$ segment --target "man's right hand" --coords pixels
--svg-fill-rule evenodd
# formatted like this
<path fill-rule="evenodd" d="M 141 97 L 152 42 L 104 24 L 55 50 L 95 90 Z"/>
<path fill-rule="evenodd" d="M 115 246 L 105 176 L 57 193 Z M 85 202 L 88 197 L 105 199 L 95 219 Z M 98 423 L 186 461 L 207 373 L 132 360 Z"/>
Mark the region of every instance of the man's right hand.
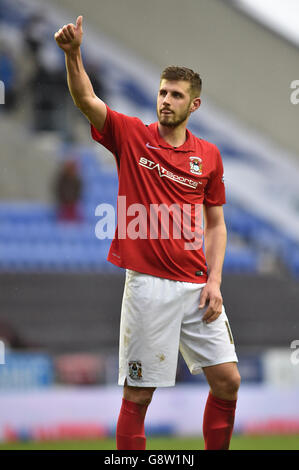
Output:
<path fill-rule="evenodd" d="M 76 25 L 72 24 L 65 25 L 54 34 L 54 37 L 58 46 L 66 53 L 68 53 L 79 48 L 81 44 L 83 35 L 83 31 L 82 26 L 83 17 L 79 16 L 76 21 Z"/>
<path fill-rule="evenodd" d="M 107 114 L 107 109 L 105 104 L 100 98 L 95 95 L 91 82 L 85 70 L 82 60 L 80 47 L 83 35 L 82 24 L 83 16 L 79 16 L 76 22 L 76 26 L 72 24 L 64 25 L 60 30 L 55 33 L 54 37 L 58 45 L 65 53 L 65 60 L 67 72 L 67 82 L 72 97 L 75 104 L 94 126 L 97 129 L 101 132 L 105 123 Z"/>

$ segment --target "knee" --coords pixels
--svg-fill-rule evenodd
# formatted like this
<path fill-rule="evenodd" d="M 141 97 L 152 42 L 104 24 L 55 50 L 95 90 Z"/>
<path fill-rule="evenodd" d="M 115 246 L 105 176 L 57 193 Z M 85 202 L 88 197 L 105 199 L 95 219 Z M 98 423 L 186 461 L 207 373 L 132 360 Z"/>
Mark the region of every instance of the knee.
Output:
<path fill-rule="evenodd" d="M 237 394 L 238 391 L 240 387 L 241 381 L 241 377 L 239 373 L 240 372 L 235 372 L 235 374 L 231 377 L 229 378 L 227 386 L 228 386 L 228 390 L 233 394 Z"/>
<path fill-rule="evenodd" d="M 220 397 L 218 398 L 231 399 L 236 399 L 239 388 L 240 387 L 241 379 L 240 375 L 238 371 L 235 372 L 235 373 L 223 378 L 215 383 L 213 387 L 212 386 L 212 391 L 214 395 Z"/>
<path fill-rule="evenodd" d="M 142 406 L 148 406 L 151 402 L 152 398 L 155 388 L 153 388 L 131 387 L 126 385 L 124 388 L 124 398 L 129 401 L 131 401 L 138 404 Z"/>

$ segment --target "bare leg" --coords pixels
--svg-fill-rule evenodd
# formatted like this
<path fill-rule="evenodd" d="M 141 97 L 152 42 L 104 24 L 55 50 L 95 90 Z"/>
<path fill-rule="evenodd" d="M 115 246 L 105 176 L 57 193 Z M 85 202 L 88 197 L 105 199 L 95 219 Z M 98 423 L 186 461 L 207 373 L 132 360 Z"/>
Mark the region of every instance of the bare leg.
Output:
<path fill-rule="evenodd" d="M 124 386 L 122 405 L 118 420 L 116 433 L 117 449 L 120 450 L 145 450 L 146 446 L 146 438 L 144 430 L 144 422 L 147 409 L 151 401 L 155 388 L 145 387 L 134 387 L 128 386 L 126 382 Z"/>
<path fill-rule="evenodd" d="M 228 450 L 233 430 L 238 389 L 240 385 L 240 376 L 237 368 L 236 363 L 226 363 L 204 368 L 204 372 L 210 387 L 210 392 L 207 400 L 204 414 L 203 429 L 206 450 Z"/>
<path fill-rule="evenodd" d="M 238 391 L 240 384 L 240 375 L 238 371 L 237 364 L 233 362 L 225 363 L 213 366 L 206 367 L 203 369 L 213 395 L 221 399 L 228 400 L 236 400 Z"/>

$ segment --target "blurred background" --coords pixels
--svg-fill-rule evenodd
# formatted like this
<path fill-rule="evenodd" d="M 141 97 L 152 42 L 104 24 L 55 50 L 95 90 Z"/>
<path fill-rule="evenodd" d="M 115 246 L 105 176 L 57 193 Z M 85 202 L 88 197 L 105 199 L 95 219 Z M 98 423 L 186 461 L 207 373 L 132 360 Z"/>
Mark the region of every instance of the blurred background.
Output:
<path fill-rule="evenodd" d="M 125 273 L 106 261 L 110 239 L 98 240 L 95 235 L 96 218 L 95 209 L 99 203 L 116 204 L 118 182 L 115 162 L 111 154 L 91 140 L 88 122 L 75 107 L 68 93 L 63 53 L 56 45 L 53 35 L 59 28 L 83 15 L 84 42 L 82 47 L 84 63 L 96 93 L 112 108 L 150 123 L 156 120 L 155 105 L 161 69 L 171 64 L 184 65 L 200 72 L 203 80 L 202 107 L 191 118 L 189 128 L 198 136 L 215 143 L 220 149 L 224 162 L 227 203 L 224 207 L 228 232 L 228 243 L 224 266 L 222 293 L 236 344 L 242 380 L 236 418 L 235 435 L 299 435 L 299 330 L 298 326 L 299 300 L 299 92 L 294 81 L 299 80 L 299 32 L 294 22 L 299 13 L 297 1 L 211 0 L 153 0 L 149 2 L 137 0 L 100 2 L 95 0 L 0 0 L 0 126 L 0 442 L 113 438 L 122 394 L 121 387 L 117 387 L 119 318 Z M 149 409 L 146 423 L 148 435 L 181 436 L 200 436 L 204 406 L 208 391 L 203 375 L 191 376 L 180 358 L 175 388 L 158 390 Z"/>

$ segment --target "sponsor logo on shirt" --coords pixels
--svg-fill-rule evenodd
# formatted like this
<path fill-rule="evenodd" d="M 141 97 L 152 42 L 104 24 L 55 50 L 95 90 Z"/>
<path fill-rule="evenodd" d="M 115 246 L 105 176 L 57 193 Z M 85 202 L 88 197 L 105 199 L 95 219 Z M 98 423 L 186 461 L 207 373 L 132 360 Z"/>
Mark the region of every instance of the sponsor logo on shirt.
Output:
<path fill-rule="evenodd" d="M 161 165 L 152 161 L 145 157 L 140 157 L 139 164 L 140 165 L 147 169 L 152 170 L 156 169 L 160 177 L 161 178 L 165 177 L 174 181 L 178 183 L 192 188 L 195 189 L 198 187 L 198 184 L 202 184 L 202 182 L 198 182 L 193 180 L 192 179 L 181 176 L 179 176 L 170 171 L 166 169 Z"/>

